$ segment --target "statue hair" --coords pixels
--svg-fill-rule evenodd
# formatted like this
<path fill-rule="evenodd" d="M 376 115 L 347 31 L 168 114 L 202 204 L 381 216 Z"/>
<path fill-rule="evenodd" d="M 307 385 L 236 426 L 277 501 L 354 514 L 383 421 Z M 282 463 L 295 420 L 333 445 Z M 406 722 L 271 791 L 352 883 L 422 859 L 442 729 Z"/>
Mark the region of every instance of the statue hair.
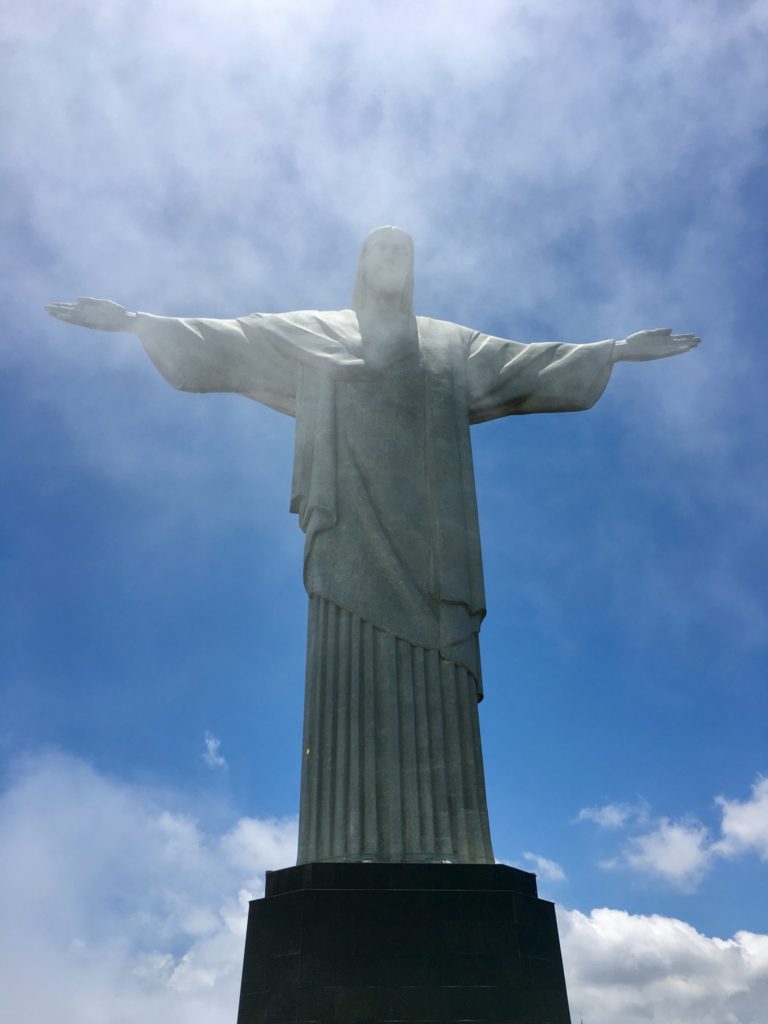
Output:
<path fill-rule="evenodd" d="M 408 247 L 410 258 L 410 266 L 406 282 L 400 297 L 400 311 L 413 316 L 413 299 L 414 277 L 413 273 L 414 253 L 413 240 L 409 234 L 396 226 L 387 225 L 375 229 L 369 233 L 363 245 L 358 262 L 355 284 L 350 308 L 359 313 L 366 304 L 368 289 L 365 273 L 366 254 L 369 246 L 376 240 L 384 235 L 391 236 L 395 233 L 402 238 Z"/>

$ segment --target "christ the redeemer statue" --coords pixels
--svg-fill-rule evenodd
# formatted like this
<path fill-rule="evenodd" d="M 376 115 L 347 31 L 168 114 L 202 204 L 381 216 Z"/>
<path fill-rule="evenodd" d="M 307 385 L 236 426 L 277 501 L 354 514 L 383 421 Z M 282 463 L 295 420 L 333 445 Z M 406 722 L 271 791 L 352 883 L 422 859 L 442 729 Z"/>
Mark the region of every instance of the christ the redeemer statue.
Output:
<path fill-rule="evenodd" d="M 89 328 L 136 333 L 157 369 L 173 387 L 190 392 L 236 392 L 296 418 L 296 440 L 291 505 L 305 534 L 304 581 L 310 599 L 298 862 L 345 861 L 493 863 L 485 790 L 477 708 L 482 692 L 478 637 L 485 604 L 469 426 L 501 416 L 587 410 L 600 398 L 616 361 L 658 359 L 690 350 L 700 339 L 660 329 L 590 344 L 519 343 L 412 313 L 413 247 L 410 235 L 388 226 L 370 233 L 362 249 L 351 309 L 254 314 L 235 319 L 177 318 L 130 312 L 108 300 L 85 299 L 46 307 L 57 318 Z"/>

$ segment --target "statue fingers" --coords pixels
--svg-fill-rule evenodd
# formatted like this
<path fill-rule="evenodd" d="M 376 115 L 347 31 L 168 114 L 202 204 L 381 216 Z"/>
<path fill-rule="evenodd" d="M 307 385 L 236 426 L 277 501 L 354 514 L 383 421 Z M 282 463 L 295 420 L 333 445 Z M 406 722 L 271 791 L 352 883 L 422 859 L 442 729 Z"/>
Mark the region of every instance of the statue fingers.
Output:
<path fill-rule="evenodd" d="M 51 315 L 60 319 L 69 319 L 74 311 L 74 305 L 70 303 L 53 303 L 45 305 L 44 309 Z"/>
<path fill-rule="evenodd" d="M 697 336 L 693 334 L 685 334 L 683 335 L 673 335 L 671 340 L 679 351 L 688 351 L 698 345 L 701 339 Z"/>

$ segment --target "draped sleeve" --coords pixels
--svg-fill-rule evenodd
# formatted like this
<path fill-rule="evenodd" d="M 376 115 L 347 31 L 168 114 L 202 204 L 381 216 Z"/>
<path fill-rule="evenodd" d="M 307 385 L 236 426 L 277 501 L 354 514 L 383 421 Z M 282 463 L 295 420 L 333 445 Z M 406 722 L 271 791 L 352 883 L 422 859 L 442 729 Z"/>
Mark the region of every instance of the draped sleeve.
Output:
<path fill-rule="evenodd" d="M 547 412 L 581 411 L 591 408 L 602 394 L 611 374 L 614 344 L 613 340 L 578 345 L 555 342 L 525 344 L 475 332 L 469 342 L 467 353 L 467 378 L 469 398 L 470 423 L 478 423 L 508 415 Z"/>
<path fill-rule="evenodd" d="M 295 416 L 298 369 L 296 354 L 291 345 L 285 343 L 285 330 L 279 315 L 255 314 L 238 319 L 176 318 L 138 312 L 134 329 L 150 358 L 164 378 L 176 389 L 192 392 L 231 392 L 241 394 L 289 415 Z"/>

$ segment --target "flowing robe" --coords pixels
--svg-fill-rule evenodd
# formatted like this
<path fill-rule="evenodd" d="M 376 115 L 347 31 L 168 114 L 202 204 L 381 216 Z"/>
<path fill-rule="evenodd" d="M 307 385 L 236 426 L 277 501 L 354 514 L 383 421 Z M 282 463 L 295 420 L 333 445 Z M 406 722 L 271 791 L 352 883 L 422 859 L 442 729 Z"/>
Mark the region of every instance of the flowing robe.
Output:
<path fill-rule="evenodd" d="M 383 349 L 364 333 L 354 310 L 256 314 L 233 320 L 183 319 L 137 314 L 136 330 L 153 362 L 173 387 L 194 392 L 237 392 L 297 418 L 291 506 L 305 534 L 304 581 L 310 599 L 299 849 L 299 862 L 345 860 L 493 862 L 476 706 L 482 695 L 478 637 L 485 606 L 469 425 L 505 415 L 588 409 L 599 398 L 611 374 L 613 341 L 581 345 L 554 343 L 521 344 L 427 317 L 408 318 Z"/>

